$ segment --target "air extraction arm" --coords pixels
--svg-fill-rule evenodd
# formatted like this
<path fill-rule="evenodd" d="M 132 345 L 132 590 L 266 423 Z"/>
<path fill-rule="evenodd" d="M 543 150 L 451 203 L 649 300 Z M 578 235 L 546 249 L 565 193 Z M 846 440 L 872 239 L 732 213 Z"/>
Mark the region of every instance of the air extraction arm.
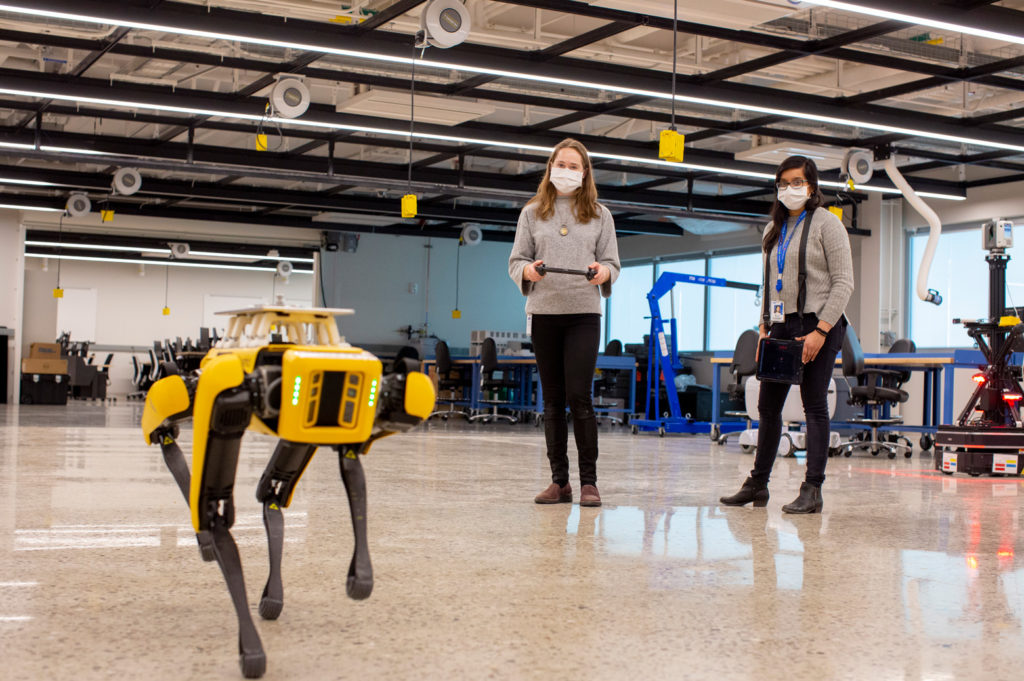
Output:
<path fill-rule="evenodd" d="M 937 215 L 914 190 L 905 179 L 896 166 L 894 155 L 889 155 L 884 162 L 884 169 L 891 180 L 909 202 L 926 220 L 930 227 L 929 234 L 924 253 L 921 260 L 916 286 L 916 295 L 922 300 L 940 306 L 942 298 L 937 290 L 927 288 L 927 282 L 931 266 L 938 244 L 941 231 L 941 223 Z"/>

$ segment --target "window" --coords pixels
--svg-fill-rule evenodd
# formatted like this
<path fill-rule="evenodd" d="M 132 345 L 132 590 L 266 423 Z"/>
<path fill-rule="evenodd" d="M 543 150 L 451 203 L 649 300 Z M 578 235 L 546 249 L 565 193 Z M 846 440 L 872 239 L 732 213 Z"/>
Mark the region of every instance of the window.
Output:
<path fill-rule="evenodd" d="M 668 320 L 675 315 L 678 338 L 677 349 L 681 351 L 702 351 L 704 347 L 705 321 L 705 286 L 693 284 L 676 284 L 670 294 L 660 299 L 662 319 Z M 705 275 L 706 259 L 699 259 L 664 263 L 658 266 L 658 276 L 666 272 L 699 275 Z"/>
<path fill-rule="evenodd" d="M 927 231 L 910 236 L 909 326 L 910 336 L 919 347 L 970 347 L 974 345 L 963 326 L 952 322 L 954 318 L 987 318 L 989 311 L 988 288 L 989 274 L 980 228 L 942 233 L 928 276 L 927 288 L 938 290 L 944 301 L 938 306 L 920 300 L 916 294 L 917 279 L 928 236 Z M 1024 245 L 1007 250 L 1012 257 L 1007 266 L 1006 281 L 1006 305 L 1024 306 Z"/>
<path fill-rule="evenodd" d="M 608 340 L 617 339 L 624 343 L 642 343 L 644 334 L 649 333 L 650 321 L 644 317 L 650 317 L 649 308 L 646 297 L 653 284 L 653 265 L 648 264 L 639 266 L 623 267 L 613 287 L 613 292 L 608 303 L 609 331 L 607 336 Z"/>
<path fill-rule="evenodd" d="M 732 350 L 741 332 L 757 326 L 759 310 L 755 304 L 756 291 L 688 284 L 676 284 L 670 293 L 659 300 L 663 320 L 676 319 L 677 347 L 679 351 L 696 352 L 708 350 Z M 641 342 L 650 329 L 650 311 L 646 296 L 654 282 L 654 266 L 649 264 L 623 268 L 608 306 L 609 339 L 619 338 L 622 342 Z M 735 282 L 761 284 L 762 266 L 760 252 L 667 262 L 657 265 L 657 276 L 667 272 L 711 276 Z M 1020 296 L 1024 300 L 1024 288 Z"/>
<path fill-rule="evenodd" d="M 733 350 L 740 334 L 745 330 L 758 327 L 759 308 L 755 305 L 756 291 L 719 287 L 709 287 L 709 308 L 708 350 Z M 709 276 L 726 279 L 733 282 L 761 284 L 762 272 L 762 258 L 760 252 L 746 254 L 716 257 L 712 257 L 709 262 Z"/>

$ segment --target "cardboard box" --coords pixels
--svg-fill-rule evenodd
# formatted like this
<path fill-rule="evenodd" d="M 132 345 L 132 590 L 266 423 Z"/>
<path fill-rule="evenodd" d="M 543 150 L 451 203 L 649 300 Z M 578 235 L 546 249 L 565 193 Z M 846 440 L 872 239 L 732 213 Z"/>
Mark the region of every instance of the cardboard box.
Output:
<path fill-rule="evenodd" d="M 29 357 L 35 359 L 58 359 L 60 356 L 61 346 L 57 343 L 46 343 L 36 342 L 30 344 L 30 352 Z"/>
<path fill-rule="evenodd" d="M 22 360 L 22 374 L 68 374 L 68 364 L 67 360 L 54 358 L 50 359 L 28 358 Z"/>

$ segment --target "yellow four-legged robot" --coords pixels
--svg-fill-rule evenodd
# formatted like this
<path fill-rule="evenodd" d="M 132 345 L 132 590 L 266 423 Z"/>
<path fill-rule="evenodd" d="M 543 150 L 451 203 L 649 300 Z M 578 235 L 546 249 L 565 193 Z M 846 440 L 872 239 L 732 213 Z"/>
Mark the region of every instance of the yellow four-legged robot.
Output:
<path fill-rule="evenodd" d="M 367 453 L 374 440 L 415 427 L 431 413 L 436 402 L 432 383 L 413 360 L 403 360 L 387 375 L 376 356 L 346 343 L 339 333 L 333 317 L 353 311 L 327 308 L 299 309 L 266 306 L 220 313 L 232 315 L 224 339 L 203 358 L 198 376 L 169 375 L 155 383 L 148 392 L 141 425 L 147 444 L 159 443 L 165 460 L 188 503 L 203 560 L 216 560 L 222 570 L 238 617 L 240 662 L 245 678 L 259 678 L 265 672 L 266 660 L 248 605 L 238 549 L 230 532 L 234 519 L 233 491 L 241 439 L 246 429 L 281 437 L 255 492 L 262 505 L 269 546 L 270 573 L 259 603 L 259 614 L 266 619 L 277 619 L 284 604 L 280 570 L 284 527 L 281 508 L 289 506 L 296 484 L 319 446 L 332 446 L 338 451 L 342 477 L 350 505 L 355 545 L 347 577 L 347 594 L 355 600 L 369 597 L 373 584 L 366 532 L 366 486 L 358 455 Z M 179 421 L 193 418 L 192 472 L 176 442 Z M 172 365 L 165 372 L 176 374 Z"/>

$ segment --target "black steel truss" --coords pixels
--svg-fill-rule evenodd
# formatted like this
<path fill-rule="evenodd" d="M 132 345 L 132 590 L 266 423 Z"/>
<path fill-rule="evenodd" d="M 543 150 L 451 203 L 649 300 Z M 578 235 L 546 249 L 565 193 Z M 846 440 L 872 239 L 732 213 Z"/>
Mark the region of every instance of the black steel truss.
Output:
<path fill-rule="evenodd" d="M 85 147 L 106 153 L 114 164 L 120 155 L 136 157 L 138 167 L 220 174 L 220 180 L 185 184 L 147 178 L 139 197 L 118 200 L 121 212 L 163 211 L 169 217 L 196 211 L 192 201 L 222 202 L 226 219 L 254 212 L 237 210 L 239 205 L 258 206 L 258 221 L 322 228 L 308 216 L 292 215 L 297 211 L 335 211 L 385 215 L 397 212 L 388 201 L 344 196 L 349 189 L 393 184 L 405 176 L 402 164 L 356 163 L 334 157 L 338 140 L 401 149 L 404 139 L 374 137 L 352 132 L 287 128 L 285 135 L 302 142 L 286 155 L 204 147 L 193 142 L 197 128 L 251 134 L 253 125 L 209 118 L 66 104 L 51 100 L 28 102 L 0 96 L 0 107 L 28 112 L 18 125 L 0 130 L 6 141 Z M 739 30 L 680 21 L 680 32 L 776 50 L 765 56 L 700 75 L 677 78 L 677 91 L 682 95 L 844 119 L 865 120 L 935 134 L 967 137 L 1024 147 L 1024 130 L 1004 124 L 1024 115 L 1016 110 L 968 119 L 928 115 L 879 105 L 874 102 L 951 83 L 972 82 L 1012 90 L 1024 90 L 1024 80 L 998 74 L 1024 65 L 1024 56 L 971 67 L 951 67 L 857 49 L 857 44 L 886 35 L 907 25 L 887 20 L 821 39 L 805 40 L 751 30 Z M 0 40 L 89 51 L 70 73 L 57 75 L 0 69 L 0 87 L 249 113 L 260 111 L 265 100 L 256 96 L 280 73 L 299 73 L 309 78 L 404 89 L 409 87 L 408 76 L 360 73 L 316 63 L 325 54 L 314 50 L 291 54 L 286 63 L 267 59 L 223 57 L 194 50 L 128 44 L 124 28 L 102 42 L 0 29 Z M 34 0 L 35 7 L 85 14 L 111 14 L 151 23 L 196 28 L 311 45 L 324 44 L 401 57 L 408 56 L 411 37 L 377 30 L 390 20 L 422 4 L 424 0 L 398 0 L 361 24 L 342 26 L 155 0 L 127 0 L 114 9 L 101 0 Z M 750 200 L 771 190 L 768 182 L 710 173 L 685 172 L 596 159 L 597 168 L 625 172 L 638 179 L 626 187 L 602 186 L 600 195 L 618 207 L 621 233 L 678 234 L 683 230 L 663 220 L 666 215 L 744 221 L 764 214 L 769 202 Z M 661 71 L 587 62 L 570 56 L 576 50 L 641 25 L 671 31 L 672 19 L 597 7 L 580 1 L 499 0 L 508 3 L 600 19 L 607 22 L 573 38 L 534 52 L 466 43 L 443 54 L 446 62 L 662 92 L 668 92 L 670 76 Z M 517 204 L 536 187 L 532 169 L 521 176 L 467 171 L 464 163 L 469 157 L 544 162 L 541 154 L 486 145 L 417 142 L 416 148 L 431 155 L 416 162 L 416 171 L 429 177 L 417 227 L 400 220 L 385 229 L 422 234 L 426 228 L 448 236 L 467 220 L 504 228 L 514 223 L 515 208 L 478 210 L 456 198 L 493 198 Z M 612 99 L 581 102 L 541 92 L 514 92 L 486 86 L 498 77 L 479 75 L 447 83 L 417 82 L 417 91 L 547 107 L 565 112 L 525 128 L 472 122 L 452 127 L 417 125 L 418 130 L 509 142 L 551 145 L 566 135 L 556 129 L 602 114 L 657 123 L 668 123 L 668 113 L 646 109 L 647 96 L 623 94 Z M 1007 176 L 970 183 L 911 180 L 918 189 L 960 195 L 969 187 L 1016 180 L 1024 164 L 1012 161 L 1016 151 L 941 153 L 922 148 L 904 134 L 882 133 L 838 139 L 830 133 L 787 128 L 788 116 L 772 114 L 736 119 L 690 112 L 682 105 L 676 123 L 695 129 L 687 135 L 691 143 L 724 134 L 744 133 L 841 146 L 903 143 L 910 154 L 931 160 L 906 168 L 910 172 L 957 164 L 981 164 L 1011 171 Z M 849 62 L 902 69 L 925 77 L 847 98 L 829 98 L 734 82 L 729 79 L 810 56 L 826 56 Z M 234 93 L 220 93 L 139 85 L 116 85 L 88 77 L 88 70 L 108 53 L 246 70 L 263 74 Z M 879 3 L 890 8 L 1024 34 L 1024 13 L 984 2 L 905 2 Z M 46 114 L 152 122 L 170 127 L 154 141 L 48 132 L 42 123 Z M 234 185 L 248 178 L 267 177 L 254 171 L 271 163 L 282 172 L 318 174 L 328 190 L 283 192 Z M 656 144 L 573 134 L 595 151 L 653 158 Z M 328 107 L 311 107 L 311 120 L 402 130 L 402 121 L 338 114 Z M 736 162 L 730 155 L 688 146 L 687 161 L 725 168 L 771 173 L 773 168 Z M 742 189 L 727 202 L 694 192 L 695 180 L 725 183 Z M 65 185 L 102 192 L 109 181 L 94 173 L 64 173 Z M 88 158 L 37 150 L 25 155 L 41 161 L 84 162 Z M 5 168 L 5 176 L 34 175 L 57 177 L 61 173 L 20 167 Z M 677 182 L 687 182 L 687 193 L 658 189 Z M 449 159 L 459 160 L 455 170 L 435 166 Z M 327 144 L 329 157 L 313 155 Z"/>

